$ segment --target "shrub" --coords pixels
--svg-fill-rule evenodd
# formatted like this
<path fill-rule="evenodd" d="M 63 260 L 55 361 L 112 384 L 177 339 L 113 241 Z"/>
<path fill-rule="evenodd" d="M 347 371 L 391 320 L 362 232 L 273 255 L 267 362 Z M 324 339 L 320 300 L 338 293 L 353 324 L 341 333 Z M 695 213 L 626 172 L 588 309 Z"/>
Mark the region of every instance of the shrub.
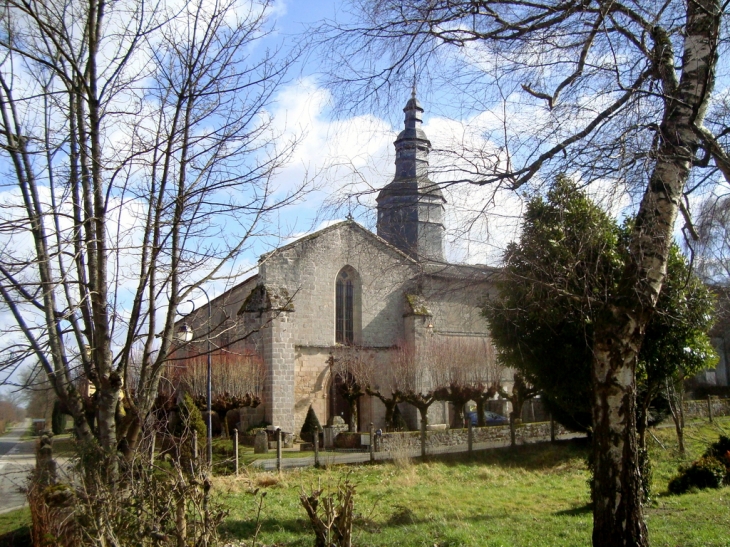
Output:
<path fill-rule="evenodd" d="M 315 490 L 308 496 L 302 487 L 300 500 L 309 518 L 315 537 L 315 547 L 350 547 L 352 543 L 352 533 L 354 513 L 354 499 L 356 488 L 347 478 L 344 483 L 340 483 L 335 492 L 325 493 L 323 489 Z"/>
<path fill-rule="evenodd" d="M 300 438 L 305 441 L 309 442 L 313 442 L 314 434 L 320 430 L 320 423 L 314 411 L 312 406 L 310 406 L 304 423 L 301 429 L 300 434 Z"/>
<path fill-rule="evenodd" d="M 192 398 L 189 394 L 185 394 L 182 402 L 178 405 L 179 411 L 179 420 L 174 424 L 174 428 L 172 434 L 178 437 L 188 436 L 185 433 L 191 433 L 196 430 L 199 439 L 206 439 L 207 428 L 201 413 L 195 404 Z"/>
<path fill-rule="evenodd" d="M 721 460 L 730 452 L 730 437 L 725 436 L 721 435 L 718 441 L 714 443 L 708 448 L 704 454 L 706 456 L 711 456 Z"/>
<path fill-rule="evenodd" d="M 712 488 L 719 488 L 723 481 L 726 471 L 725 465 L 715 457 L 709 456 L 704 456 L 687 466 L 680 467 L 679 474 L 670 481 L 668 487 L 670 493 L 675 494 L 683 494 L 693 488 L 701 489 Z"/>

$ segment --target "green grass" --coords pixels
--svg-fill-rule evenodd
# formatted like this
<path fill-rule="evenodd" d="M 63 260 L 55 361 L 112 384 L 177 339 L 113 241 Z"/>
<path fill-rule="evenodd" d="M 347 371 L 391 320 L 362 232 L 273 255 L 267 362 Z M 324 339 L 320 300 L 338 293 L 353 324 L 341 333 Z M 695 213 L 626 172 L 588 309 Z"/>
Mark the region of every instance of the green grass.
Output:
<path fill-rule="evenodd" d="M 248 491 L 259 486 L 267 491 L 259 540 L 264 545 L 311 546 L 314 538 L 298 498 L 302 487 L 308 491 L 320 484 L 331 489 L 346 477 L 357 486 L 356 504 L 355 545 L 457 546 L 590 546 L 592 523 L 585 460 L 588 449 L 586 442 L 569 442 L 480 452 L 471 459 L 465 455 L 455 455 L 412 465 L 377 464 L 319 470 L 310 469 L 287 472 L 280 476 L 272 473 L 252 473 L 243 479 L 220 478 L 217 483 L 222 500 L 231 511 L 222 531 L 230 538 L 251 539 L 255 528 L 255 498 Z M 650 449 L 654 467 L 653 496 L 645 511 L 652 546 L 713 547 L 730 545 L 730 488 L 692 493 L 679 497 L 666 495 L 667 484 L 679 464 L 698 457 L 708 444 L 730 428 L 730 418 L 721 418 L 713 426 L 701 421 L 687 426 L 686 433 L 688 456 L 682 459 L 677 454 L 673 428 L 662 428 L 654 432 L 664 448 L 650 439 Z"/>
<path fill-rule="evenodd" d="M 234 539 L 251 540 L 255 529 L 255 509 L 258 498 L 249 492 L 258 488 L 266 492 L 258 544 L 299 547 L 311 547 L 314 537 L 298 498 L 303 486 L 307 492 L 320 486 L 332 489 L 348 478 L 357 488 L 356 500 L 355 545 L 359 547 L 374 546 L 445 546 L 564 547 L 590 545 L 592 522 L 585 461 L 588 449 L 586 442 L 563 442 L 481 452 L 470 459 L 467 455 L 444 456 L 424 462 L 333 467 L 324 470 L 306 469 L 278 474 L 247 469 L 240 478 L 220 477 L 215 479 L 216 491 L 230 512 L 222 530 L 225 536 Z M 730 416 L 710 424 L 703 420 L 688 425 L 685 432 L 688 454 L 685 458 L 678 457 L 673 427 L 653 431 L 659 442 L 649 439 L 653 468 L 653 500 L 644 508 L 652 547 L 730 547 L 730 488 L 697 492 L 679 496 L 669 496 L 666 492 L 668 482 L 676 473 L 678 465 L 695 459 L 721 434 L 730 434 Z M 0 545 L 27 545 L 30 520 L 28 508 L 0 515 Z M 225 445 L 216 443 L 217 452 L 224 458 Z"/>
<path fill-rule="evenodd" d="M 13 547 L 30 546 L 30 527 L 31 523 L 30 514 L 30 509 L 26 508 L 16 510 L 0 514 L 0 547 Z"/>

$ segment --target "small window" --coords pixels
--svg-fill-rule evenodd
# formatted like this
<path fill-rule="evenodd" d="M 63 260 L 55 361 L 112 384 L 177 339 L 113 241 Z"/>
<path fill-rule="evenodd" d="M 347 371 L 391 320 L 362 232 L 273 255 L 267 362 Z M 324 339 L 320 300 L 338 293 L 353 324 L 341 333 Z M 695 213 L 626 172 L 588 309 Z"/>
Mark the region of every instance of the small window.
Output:
<path fill-rule="evenodd" d="M 345 269 L 339 273 L 336 282 L 336 334 L 335 339 L 337 343 L 344 344 L 352 344 L 354 340 L 354 285 L 352 277 Z"/>

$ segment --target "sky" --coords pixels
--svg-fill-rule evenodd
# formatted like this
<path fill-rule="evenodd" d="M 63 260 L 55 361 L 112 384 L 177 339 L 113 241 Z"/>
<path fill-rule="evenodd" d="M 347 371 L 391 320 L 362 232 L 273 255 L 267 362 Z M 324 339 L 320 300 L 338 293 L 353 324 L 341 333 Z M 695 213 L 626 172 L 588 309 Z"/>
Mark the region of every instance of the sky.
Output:
<path fill-rule="evenodd" d="M 294 239 L 343 219 L 350 213 L 367 228 L 375 231 L 375 199 L 378 190 L 391 181 L 395 170 L 393 141 L 402 128 L 403 118 L 402 109 L 409 97 L 407 91 L 384 110 L 350 114 L 334 108 L 331 94 L 320 71 L 323 62 L 321 50 L 312 49 L 299 56 L 287 82 L 279 90 L 270 108 L 277 129 L 283 133 L 301 137 L 301 141 L 289 163 L 279 172 L 274 182 L 280 193 L 297 186 L 309 179 L 314 187 L 303 199 L 279 212 L 269 236 L 258 239 L 237 266 L 254 271 L 260 255 Z M 432 180 L 438 182 L 448 178 L 451 167 L 461 161 L 478 160 L 480 153 L 499 157 L 500 151 L 484 135 L 500 130 L 503 119 L 508 119 L 512 132 L 528 134 L 542 114 L 537 110 L 526 107 L 504 112 L 489 110 L 466 112 L 460 109 L 461 99 L 455 85 L 447 90 L 428 89 L 428 82 L 417 82 L 421 102 L 425 110 L 423 128 L 432 143 L 434 151 L 431 156 Z M 507 244 L 518 237 L 520 217 L 527 199 L 524 194 L 503 190 L 494 191 L 463 184 L 446 187 L 446 258 L 453 262 L 498 264 Z M 285 53 L 298 47 L 323 19 L 349 20 L 340 3 L 334 0 L 277 0 L 270 8 L 274 31 L 254 48 L 282 48 Z M 588 189 L 592 196 L 617 216 L 632 208 L 631 197 L 599 182 Z M 205 286 L 212 298 L 228 287 L 222 282 Z M 444 151 L 466 149 L 473 151 L 472 158 L 456 158 Z M 195 304 L 203 304 L 202 296 Z"/>
<path fill-rule="evenodd" d="M 281 238 L 264 241 L 255 250 L 269 249 L 342 219 L 349 213 L 368 228 L 375 230 L 375 198 L 378 190 L 390 182 L 394 173 L 394 140 L 402 128 L 403 118 L 402 109 L 410 96 L 406 94 L 387 112 L 347 116 L 333 109 L 331 95 L 318 72 L 322 61 L 315 51 L 296 67 L 290 83 L 281 90 L 273 109 L 274 119 L 285 120 L 287 130 L 300 132 L 305 136 L 291 163 L 279 174 L 278 181 L 283 187 L 292 186 L 313 174 L 316 188 L 306 199 L 280 215 Z M 485 192 L 481 196 L 471 188 L 453 187 L 446 190 L 446 257 L 454 262 L 497 264 L 506 243 L 514 238 L 523 204 L 522 197 L 503 191 L 492 204 L 487 203 L 493 196 Z M 269 40 L 279 41 L 286 47 L 295 47 L 307 31 L 326 18 L 344 21 L 348 18 L 337 1 L 280 1 L 275 4 L 276 31 Z M 423 127 L 435 150 L 446 149 L 466 139 L 472 144 L 482 138 L 468 126 L 473 120 L 459 119 L 459 113 L 441 109 L 438 116 L 422 101 L 425 110 Z M 442 171 L 449 160 L 432 153 L 433 179 L 438 180 L 437 172 Z M 492 214 L 481 215 L 482 208 Z"/>

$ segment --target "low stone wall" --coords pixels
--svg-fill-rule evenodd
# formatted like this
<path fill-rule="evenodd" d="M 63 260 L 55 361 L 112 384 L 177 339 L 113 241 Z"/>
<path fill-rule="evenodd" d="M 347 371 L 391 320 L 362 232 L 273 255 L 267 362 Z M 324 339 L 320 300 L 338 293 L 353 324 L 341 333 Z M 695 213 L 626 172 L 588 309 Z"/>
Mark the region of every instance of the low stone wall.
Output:
<path fill-rule="evenodd" d="M 427 450 L 431 448 L 464 445 L 468 445 L 468 429 L 447 429 L 449 430 L 426 431 L 426 444 Z M 379 446 L 379 451 L 404 450 L 415 450 L 420 448 L 420 432 L 390 433 L 383 433 Z M 473 443 L 495 442 L 508 443 L 510 439 L 510 430 L 509 425 L 499 426 L 473 427 Z M 535 422 L 533 423 L 524 423 L 516 425 L 515 434 L 517 443 L 527 439 L 550 439 L 550 422 Z M 555 428 L 555 434 L 559 435 L 569 432 L 557 422 Z"/>
<path fill-rule="evenodd" d="M 685 419 L 692 418 L 709 418 L 709 404 L 707 399 L 703 400 L 696 400 L 684 401 L 684 409 Z M 730 399 L 721 399 L 714 397 L 711 398 L 712 412 L 713 416 L 723 416 L 730 415 Z"/>

